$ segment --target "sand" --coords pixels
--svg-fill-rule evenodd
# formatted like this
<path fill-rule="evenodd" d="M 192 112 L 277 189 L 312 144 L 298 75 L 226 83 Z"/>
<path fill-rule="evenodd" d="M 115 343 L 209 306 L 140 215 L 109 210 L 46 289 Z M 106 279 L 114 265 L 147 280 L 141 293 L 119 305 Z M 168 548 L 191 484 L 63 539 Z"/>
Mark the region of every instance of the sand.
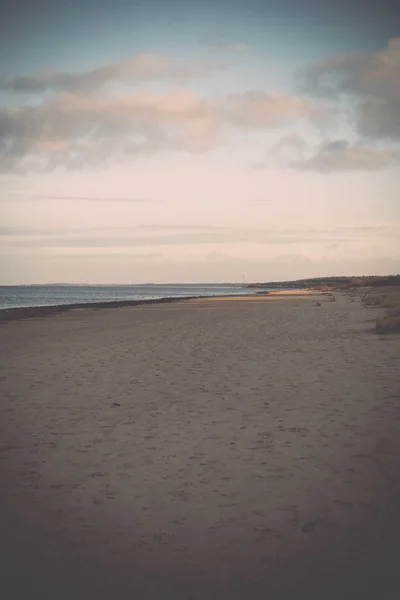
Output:
<path fill-rule="evenodd" d="M 377 313 L 339 292 L 334 303 L 328 296 L 312 297 L 209 299 L 98 310 L 82 310 L 1 322 L 0 403 L 1 435 L 0 445 L 2 554 L 0 579 L 6 598 L 157 598 L 398 598 L 400 587 L 396 571 L 400 520 L 397 515 L 400 434 L 400 336 L 378 336 L 370 331 Z"/>

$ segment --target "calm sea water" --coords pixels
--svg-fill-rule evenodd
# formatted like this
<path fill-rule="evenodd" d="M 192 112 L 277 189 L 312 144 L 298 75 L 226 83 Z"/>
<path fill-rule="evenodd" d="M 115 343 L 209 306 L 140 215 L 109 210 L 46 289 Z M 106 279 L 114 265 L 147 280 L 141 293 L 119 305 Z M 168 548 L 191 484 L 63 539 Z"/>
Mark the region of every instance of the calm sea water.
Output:
<path fill-rule="evenodd" d="M 92 285 L 86 286 L 82 285 L 76 286 L 56 285 L 44 286 L 0 286 L 0 309 L 27 307 L 47 306 L 131 300 L 143 300 L 176 297 L 225 295 L 238 295 L 247 294 L 252 291 L 242 287 L 227 284 L 223 285 L 212 284 L 208 285 L 177 285 L 142 285 L 100 286 Z"/>

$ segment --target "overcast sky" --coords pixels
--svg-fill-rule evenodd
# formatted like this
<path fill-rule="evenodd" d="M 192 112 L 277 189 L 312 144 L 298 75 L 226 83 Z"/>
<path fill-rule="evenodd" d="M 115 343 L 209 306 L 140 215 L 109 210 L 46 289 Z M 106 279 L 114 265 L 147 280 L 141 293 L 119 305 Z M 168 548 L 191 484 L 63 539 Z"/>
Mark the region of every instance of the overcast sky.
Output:
<path fill-rule="evenodd" d="M 242 281 L 269 281 L 328 275 L 387 274 L 400 271 L 400 9 L 394 1 L 349 0 L 342 3 L 317 0 L 201 0 L 77 1 L 40 0 L 30 1 L 0 2 L 0 284 L 59 282 L 137 283 Z"/>

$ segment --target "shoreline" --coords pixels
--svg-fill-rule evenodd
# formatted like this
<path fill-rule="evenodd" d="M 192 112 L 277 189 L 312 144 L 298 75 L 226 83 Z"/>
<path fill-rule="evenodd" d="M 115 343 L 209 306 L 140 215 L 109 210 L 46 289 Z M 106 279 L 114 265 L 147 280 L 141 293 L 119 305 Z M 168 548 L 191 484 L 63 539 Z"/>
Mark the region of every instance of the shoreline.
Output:
<path fill-rule="evenodd" d="M 177 297 L 153 298 L 138 300 L 125 300 L 94 302 L 63 304 L 44 306 L 18 307 L 12 308 L 0 309 L 0 324 L 6 322 L 25 319 L 57 315 L 68 312 L 78 310 L 94 310 L 127 308 L 151 304 L 152 305 L 173 303 L 192 300 L 233 299 L 252 298 L 261 299 L 270 298 L 324 296 L 328 295 L 327 293 L 311 290 L 275 290 L 271 292 L 251 292 L 248 294 L 234 294 L 203 296 L 181 296 Z"/>
<path fill-rule="evenodd" d="M 5 322 L 22 319 L 56 315 L 77 310 L 94 310 L 126 308 L 150 304 L 164 304 L 184 301 L 187 300 L 197 300 L 203 298 L 207 299 L 217 297 L 230 297 L 231 295 L 225 296 L 190 296 L 170 297 L 142 300 L 125 300 L 98 302 L 80 303 L 62 304 L 46 306 L 18 307 L 14 308 L 0 309 L 0 323 Z"/>

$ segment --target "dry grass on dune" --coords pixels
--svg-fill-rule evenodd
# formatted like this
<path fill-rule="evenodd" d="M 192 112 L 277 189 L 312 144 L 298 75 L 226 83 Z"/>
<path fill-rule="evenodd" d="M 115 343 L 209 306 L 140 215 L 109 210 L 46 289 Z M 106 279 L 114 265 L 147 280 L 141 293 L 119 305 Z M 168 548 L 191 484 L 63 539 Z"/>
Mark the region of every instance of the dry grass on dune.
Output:
<path fill-rule="evenodd" d="M 385 291 L 380 290 L 376 292 L 368 292 L 363 298 L 363 302 L 368 306 L 382 308 L 396 308 L 400 306 L 400 290 L 396 289 L 397 290 L 389 291 L 385 290 Z"/>
<path fill-rule="evenodd" d="M 379 320 L 376 325 L 376 332 L 383 334 L 400 333 L 400 313 L 396 316 L 388 316 L 383 319 Z"/>
<path fill-rule="evenodd" d="M 379 289 L 367 292 L 362 298 L 364 305 L 370 308 L 384 308 L 388 310 L 384 317 L 377 320 L 376 325 L 376 330 L 378 333 L 385 334 L 400 333 L 400 288 L 392 288 L 390 289 Z"/>

